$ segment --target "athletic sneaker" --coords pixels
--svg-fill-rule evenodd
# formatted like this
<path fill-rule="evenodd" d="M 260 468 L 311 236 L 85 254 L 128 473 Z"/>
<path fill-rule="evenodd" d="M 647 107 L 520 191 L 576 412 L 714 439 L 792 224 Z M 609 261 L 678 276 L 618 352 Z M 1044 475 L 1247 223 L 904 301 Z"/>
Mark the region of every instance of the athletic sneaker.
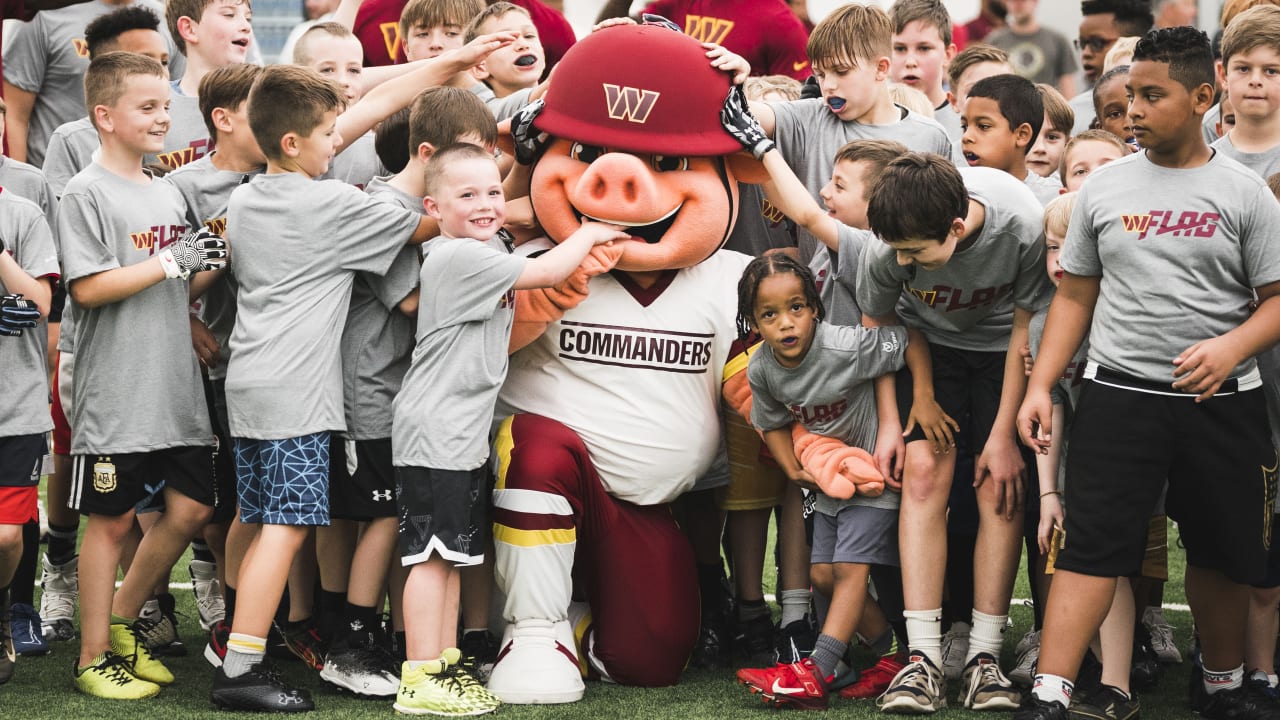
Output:
<path fill-rule="evenodd" d="M 856 682 L 840 690 L 839 694 L 841 698 L 850 699 L 875 698 L 883 694 L 890 686 L 893 680 L 905 665 L 893 656 L 882 656 L 875 665 L 861 672 Z"/>
<path fill-rule="evenodd" d="M 16 654 L 12 637 L 10 631 L 9 619 L 4 608 L 0 608 L 0 684 L 7 683 L 14 674 L 16 662 Z"/>
<path fill-rule="evenodd" d="M 877 705 L 882 712 L 914 714 L 932 713 L 946 706 L 946 678 L 927 656 L 913 653 L 909 657 L 909 662 L 893 679 L 888 690 L 877 699 Z"/>
<path fill-rule="evenodd" d="M 699 635 L 689 661 L 690 667 L 705 669 L 714 669 L 724 667 L 728 649 L 725 641 L 729 636 L 726 617 L 721 611 L 705 611 L 700 621 Z"/>
<path fill-rule="evenodd" d="M 223 596 L 222 585 L 217 576 L 217 566 L 213 562 L 197 560 L 192 560 L 188 567 L 192 582 L 200 624 L 203 631 L 210 631 L 214 625 L 225 618 L 225 600 Z"/>
<path fill-rule="evenodd" d="M 1142 623 L 1150 634 L 1150 643 L 1158 657 L 1159 662 L 1167 664 L 1177 664 L 1182 662 L 1182 656 L 1176 645 L 1172 627 L 1163 614 L 1162 608 L 1150 606 L 1143 613 Z"/>
<path fill-rule="evenodd" d="M 142 638 L 152 654 L 158 657 L 185 657 L 187 650 L 178 633 L 175 598 L 169 593 L 159 594 L 155 599 L 146 602 L 135 625 L 135 629 Z"/>
<path fill-rule="evenodd" d="M 948 680 L 956 680 L 961 678 L 964 671 L 971 630 L 971 624 L 959 621 L 953 623 L 941 640 L 942 670 Z"/>
<path fill-rule="evenodd" d="M 78 668 L 73 660 L 73 684 L 78 691 L 84 694 L 105 699 L 128 700 L 141 699 L 156 696 L 161 690 L 160 685 L 138 678 L 129 671 L 126 659 L 110 650 L 97 657 L 88 667 Z"/>
<path fill-rule="evenodd" d="M 47 640 L 69 641 L 75 638 L 74 616 L 78 600 L 78 556 L 73 557 L 68 561 L 59 565 L 51 564 L 47 554 L 42 554 L 42 568 L 41 593 L 39 613 L 42 620 L 42 633 Z"/>
<path fill-rule="evenodd" d="M 258 712 L 302 712 L 315 710 L 308 690 L 295 688 L 286 683 L 266 660 L 252 666 L 249 672 L 234 678 L 227 677 L 222 667 L 216 668 L 210 698 L 211 702 L 219 709 Z"/>
<path fill-rule="evenodd" d="M 136 678 L 160 685 L 172 684 L 174 677 L 164 664 L 154 658 L 148 649 L 139 628 L 148 621 L 138 619 L 131 626 L 120 623 L 110 624 L 110 641 L 111 651 L 123 659 L 125 669 Z"/>
<path fill-rule="evenodd" d="M 1263 670 L 1255 669 L 1246 676 L 1244 682 L 1250 685 L 1257 691 L 1275 701 L 1280 701 L 1280 688 L 1272 685 L 1267 673 Z"/>
<path fill-rule="evenodd" d="M 744 620 L 739 617 L 734 643 L 737 652 L 744 660 L 747 665 L 755 667 L 768 665 L 777 662 L 777 652 L 774 646 L 775 627 L 768 613 Z"/>
<path fill-rule="evenodd" d="M 1002 672 L 996 659 L 988 653 L 979 653 L 966 665 L 963 675 L 963 706 L 969 709 L 981 711 L 994 710 L 1016 710 L 1022 701 L 1022 694 Z"/>
<path fill-rule="evenodd" d="M 1030 630 L 1022 637 L 1015 648 L 1015 664 L 1008 676 L 1013 682 L 1023 687 L 1031 687 L 1036 671 L 1041 638 L 1041 632 L 1037 630 Z"/>
<path fill-rule="evenodd" d="M 1136 696 L 1125 697 L 1118 689 L 1108 685 L 1101 685 L 1087 697 L 1076 697 L 1069 708 L 1068 715 L 1071 720 L 1136 720 L 1139 716 L 1140 707 Z"/>
<path fill-rule="evenodd" d="M 227 652 L 227 644 L 232 627 L 224 620 L 216 623 L 210 632 L 210 638 L 203 653 L 206 660 L 214 667 L 221 667 Z"/>
<path fill-rule="evenodd" d="M 460 649 L 462 655 L 461 666 L 479 682 L 486 683 L 498 655 L 500 648 L 498 640 L 487 630 L 476 630 L 464 633 L 461 640 Z"/>
<path fill-rule="evenodd" d="M 1272 700 L 1246 684 L 1231 690 L 1221 690 L 1212 694 L 1207 694 L 1199 710 L 1199 715 L 1202 720 L 1280 720 L 1280 707 Z"/>
<path fill-rule="evenodd" d="M 808 710 L 826 710 L 829 704 L 829 687 L 834 677 L 822 677 L 821 671 L 810 657 L 797 662 L 788 664 L 779 664 L 770 668 L 748 668 L 739 670 L 736 675 L 740 683 L 748 687 L 751 692 L 760 694 L 765 702 L 778 707 L 788 706 Z"/>
<path fill-rule="evenodd" d="M 402 666 L 401 679 L 394 705 L 396 711 L 407 714 L 426 714 L 450 716 L 468 716 L 484 714 L 494 711 L 501 705 L 501 701 L 489 692 L 457 664 L 461 658 L 460 650 L 450 648 L 438 659 L 412 669 L 407 662 Z"/>
<path fill-rule="evenodd" d="M 40 617 L 32 605 L 21 603 L 16 603 L 11 606 L 9 618 L 10 632 L 15 652 L 20 655 L 27 656 L 37 656 L 47 654 L 50 648 L 42 633 L 42 625 Z"/>
<path fill-rule="evenodd" d="M 1136 690 L 1145 690 L 1154 688 L 1159 681 L 1162 668 L 1160 659 L 1152 644 L 1153 637 L 1143 625 L 1137 624 L 1133 636 L 1133 645 L 1130 675 L 1130 688 Z"/>
<path fill-rule="evenodd" d="M 300 660 L 317 671 L 323 669 L 324 659 L 323 643 L 312 621 L 308 619 L 303 621 L 285 623 L 279 630 L 289 651 Z"/>
<path fill-rule="evenodd" d="M 810 615 L 806 614 L 803 618 L 794 621 L 779 629 L 775 646 L 778 664 L 790 664 L 799 662 L 812 655 L 817 639 L 817 631 Z"/>
<path fill-rule="evenodd" d="M 381 639 L 372 632 L 351 632 L 346 640 L 335 645 L 326 656 L 320 674 L 321 679 L 339 688 L 348 690 L 359 695 L 374 697 L 390 697 L 395 696 L 399 685 L 398 666 L 381 643 Z"/>
<path fill-rule="evenodd" d="M 1031 694 L 1013 716 L 1013 720 L 1068 720 L 1069 716 L 1068 709 L 1058 702 L 1042 700 Z"/>

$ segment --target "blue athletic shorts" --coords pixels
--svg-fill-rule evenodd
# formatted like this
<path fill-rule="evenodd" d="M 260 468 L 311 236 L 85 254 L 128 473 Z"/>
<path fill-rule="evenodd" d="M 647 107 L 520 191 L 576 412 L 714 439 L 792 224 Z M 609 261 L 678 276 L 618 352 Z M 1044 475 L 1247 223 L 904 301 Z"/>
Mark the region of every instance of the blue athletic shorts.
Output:
<path fill-rule="evenodd" d="M 243 523 L 303 526 L 330 525 L 329 496 L 330 433 L 322 432 L 297 437 L 275 440 L 233 438 L 240 516 Z"/>

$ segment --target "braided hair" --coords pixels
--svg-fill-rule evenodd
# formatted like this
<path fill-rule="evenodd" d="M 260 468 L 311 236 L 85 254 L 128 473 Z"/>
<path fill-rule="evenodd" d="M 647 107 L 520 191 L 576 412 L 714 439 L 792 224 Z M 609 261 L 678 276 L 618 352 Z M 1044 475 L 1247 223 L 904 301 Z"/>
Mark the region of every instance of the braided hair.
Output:
<path fill-rule="evenodd" d="M 746 342 L 752 333 L 754 308 L 760 283 L 767 277 L 777 274 L 790 273 L 798 277 L 801 282 L 806 302 L 814 308 L 819 321 L 825 318 L 825 310 L 815 283 L 812 273 L 809 268 L 785 253 L 777 252 L 756 258 L 746 267 L 738 284 L 738 309 L 737 322 L 739 339 Z"/>

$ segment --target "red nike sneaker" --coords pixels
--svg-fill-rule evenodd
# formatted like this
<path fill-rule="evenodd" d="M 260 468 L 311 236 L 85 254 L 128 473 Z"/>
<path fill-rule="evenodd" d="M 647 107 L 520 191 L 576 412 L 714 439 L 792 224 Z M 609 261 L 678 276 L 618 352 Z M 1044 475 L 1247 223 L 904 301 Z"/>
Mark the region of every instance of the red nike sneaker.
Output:
<path fill-rule="evenodd" d="M 875 665 L 861 672 L 856 682 L 840 690 L 840 697 L 848 699 L 873 698 L 878 697 L 888 689 L 897 673 L 906 667 L 892 656 L 881 657 Z"/>
<path fill-rule="evenodd" d="M 833 677 L 823 678 L 820 670 L 810 657 L 799 662 L 788 664 L 780 664 L 770 668 L 745 668 L 737 672 L 737 679 L 754 693 L 760 694 L 765 702 L 779 707 L 790 706 L 810 710 L 824 710 L 828 708 L 829 700 L 828 686 Z"/>

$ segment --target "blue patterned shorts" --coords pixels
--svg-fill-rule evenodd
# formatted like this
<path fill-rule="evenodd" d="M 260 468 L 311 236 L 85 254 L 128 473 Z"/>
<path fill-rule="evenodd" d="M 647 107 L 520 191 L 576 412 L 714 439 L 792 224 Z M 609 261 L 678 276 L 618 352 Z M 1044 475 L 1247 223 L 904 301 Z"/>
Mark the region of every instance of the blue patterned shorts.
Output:
<path fill-rule="evenodd" d="M 297 437 L 277 440 L 233 438 L 241 521 L 245 523 L 301 526 L 330 525 L 329 496 L 330 432 L 320 432 Z"/>

